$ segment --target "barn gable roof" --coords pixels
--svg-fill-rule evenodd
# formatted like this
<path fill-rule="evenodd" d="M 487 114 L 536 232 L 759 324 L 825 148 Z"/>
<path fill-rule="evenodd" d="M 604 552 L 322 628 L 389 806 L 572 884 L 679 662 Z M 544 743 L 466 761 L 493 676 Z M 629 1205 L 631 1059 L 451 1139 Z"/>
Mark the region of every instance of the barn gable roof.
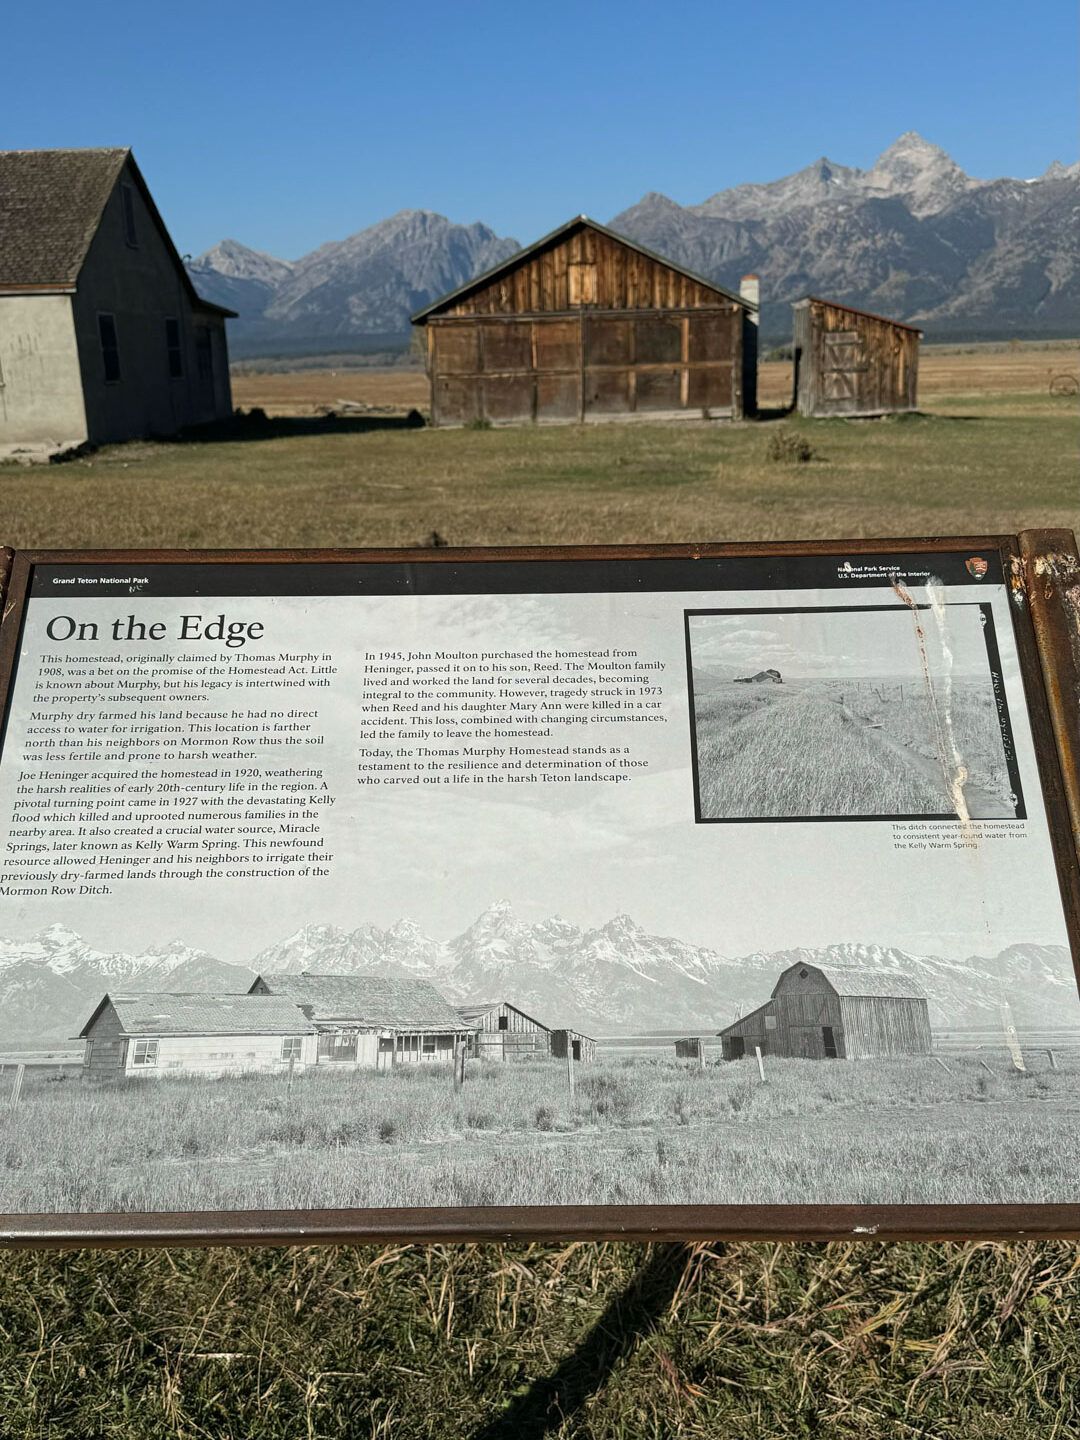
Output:
<path fill-rule="evenodd" d="M 237 313 L 202 299 L 196 291 L 128 147 L 101 147 L 79 149 L 0 151 L 0 292 L 73 292 L 106 205 L 125 167 L 139 190 L 195 308 L 232 318 Z"/>
<path fill-rule="evenodd" d="M 294 1003 L 277 996 L 241 994 L 202 994 L 147 992 L 133 995 L 105 995 L 80 1033 L 79 1038 L 86 1038 L 106 1006 L 111 1005 L 119 1021 L 123 1034 L 128 1036 L 209 1035 L 298 1035 L 315 1033 L 313 1025 Z"/>
<path fill-rule="evenodd" d="M 794 309 L 813 304 L 824 305 L 857 316 L 885 324 L 920 335 L 924 333 L 921 329 L 897 320 L 879 315 L 831 300 L 820 297 L 807 295 L 801 299 L 792 303 Z"/>
<path fill-rule="evenodd" d="M 695 272 L 586 216 L 582 213 L 548 233 L 529 246 L 515 252 L 512 256 L 410 315 L 410 324 L 422 324 L 476 290 L 482 288 L 503 274 L 510 272 L 524 261 L 581 227 L 587 227 L 630 249 L 711 290 L 751 312 L 757 312 L 759 305 Z"/>
<path fill-rule="evenodd" d="M 773 991 L 774 997 L 784 977 L 793 971 L 803 969 L 818 971 L 840 998 L 874 997 L 878 998 L 927 999 L 924 990 L 914 978 L 901 972 L 860 967 L 848 967 L 818 964 L 811 962 L 797 962 L 782 973 Z"/>
<path fill-rule="evenodd" d="M 467 1028 L 458 1013 L 429 982 L 417 979 L 401 979 L 372 974 L 328 975 L 304 973 L 264 974 L 257 977 L 252 988 L 262 983 L 273 994 L 287 997 L 293 1004 L 299 1005 L 317 1022 L 341 1022 L 407 1030 L 456 1031 Z"/>
<path fill-rule="evenodd" d="M 464 1005 L 455 1006 L 456 1013 L 470 1023 L 478 1023 L 482 1017 L 504 1007 L 511 1009 L 541 1029 L 547 1031 L 551 1028 L 525 1012 L 521 1008 L 509 1001 L 496 1000 L 488 1002 L 474 1002 Z"/>

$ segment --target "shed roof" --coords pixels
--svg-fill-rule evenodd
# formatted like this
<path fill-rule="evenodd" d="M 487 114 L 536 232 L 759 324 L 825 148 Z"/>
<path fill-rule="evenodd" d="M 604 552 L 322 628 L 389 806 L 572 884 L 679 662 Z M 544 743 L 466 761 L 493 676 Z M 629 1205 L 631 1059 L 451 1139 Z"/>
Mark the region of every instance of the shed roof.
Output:
<path fill-rule="evenodd" d="M 774 997 L 783 977 L 795 970 L 805 969 L 818 971 L 839 997 L 926 998 L 925 992 L 914 978 L 901 972 L 868 968 L 821 965 L 810 962 L 797 962 L 782 973 L 773 992 Z"/>
<path fill-rule="evenodd" d="M 588 227 L 695 282 L 711 289 L 724 298 L 733 302 L 752 312 L 756 312 L 759 308 L 757 304 L 736 293 L 619 233 L 585 215 L 580 214 L 486 271 L 410 315 L 411 324 L 422 323 L 475 290 L 483 287 L 502 274 L 510 271 L 539 251 L 557 242 L 578 227 Z"/>
<path fill-rule="evenodd" d="M 716 1034 L 719 1038 L 725 1036 L 737 1028 L 746 1024 L 769 1009 L 772 1001 L 768 1001 L 762 1005 L 740 1016 Z"/>
<path fill-rule="evenodd" d="M 204 1035 L 298 1035 L 315 1033 L 312 1023 L 293 1002 L 275 995 L 225 994 L 202 994 L 147 992 L 134 995 L 105 995 L 80 1033 L 80 1038 L 85 1038 L 106 1006 L 111 1004 L 126 1036 Z"/>
<path fill-rule="evenodd" d="M 474 1002 L 464 1005 L 459 1005 L 454 1007 L 458 1015 L 470 1022 L 479 1022 L 482 1017 L 500 1009 L 504 1006 L 515 1011 L 533 1024 L 546 1031 L 551 1028 L 530 1015 L 516 1005 L 508 1001 L 495 1000 L 488 1002 Z"/>
<path fill-rule="evenodd" d="M 285 996 L 295 1004 L 303 1006 L 315 1021 L 333 1021 L 409 1030 L 455 1031 L 467 1028 L 458 1013 L 429 982 L 418 979 L 401 979 L 371 974 L 329 975 L 304 973 L 296 974 L 263 974 L 254 983 L 263 982 L 274 995 Z"/>
<path fill-rule="evenodd" d="M 808 295 L 793 303 L 793 308 L 814 304 L 826 305 L 832 308 L 881 323 L 887 324 L 922 336 L 922 330 L 909 324 L 821 297 Z"/>
<path fill-rule="evenodd" d="M 138 187 L 195 308 L 233 318 L 236 312 L 202 299 L 196 291 L 128 147 L 101 147 L 77 149 L 0 151 L 0 291 L 73 291 L 107 202 L 125 166 Z"/>

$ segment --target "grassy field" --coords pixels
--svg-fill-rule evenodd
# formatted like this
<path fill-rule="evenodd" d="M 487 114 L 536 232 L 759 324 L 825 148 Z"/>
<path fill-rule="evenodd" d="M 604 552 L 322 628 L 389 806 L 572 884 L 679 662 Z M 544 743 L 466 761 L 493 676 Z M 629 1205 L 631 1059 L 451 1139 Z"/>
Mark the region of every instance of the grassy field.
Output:
<path fill-rule="evenodd" d="M 0 1116 L 0 1212 L 40 1212 L 382 1207 L 392 1205 L 914 1203 L 1060 1202 L 1074 1200 L 1080 1161 L 1080 1063 L 1070 1054 L 1019 1075 L 1003 1054 L 989 1070 L 975 1057 L 952 1057 L 945 1068 L 927 1057 L 847 1065 L 769 1057 L 764 1084 L 753 1062 L 688 1066 L 671 1059 L 621 1060 L 606 1057 L 580 1069 L 575 1100 L 570 1104 L 563 1067 L 549 1062 L 471 1065 L 465 1087 L 454 1093 L 449 1067 L 427 1066 L 335 1075 L 316 1071 L 294 1078 L 259 1075 L 92 1085 L 36 1077 L 17 1110 Z"/>
<path fill-rule="evenodd" d="M 920 683 L 815 679 L 749 686 L 721 682 L 700 694 L 695 706 L 701 812 L 704 818 L 949 814 L 953 805 L 935 729 L 941 718 Z M 965 766 L 964 793 L 970 818 L 1013 818 L 1008 774 L 992 695 L 981 681 L 952 681 L 949 714 L 953 743 Z"/>
<path fill-rule="evenodd" d="M 1075 400 L 1047 394 L 1047 370 L 1077 368 L 1072 350 L 927 355 L 923 366 L 922 415 L 870 421 L 803 421 L 794 417 L 741 424 L 608 425 L 452 431 L 405 428 L 399 415 L 332 421 L 287 417 L 235 427 L 232 437 L 197 443 L 131 443 L 50 467 L 0 466 L 0 508 L 5 542 L 19 546 L 236 546 L 413 545 L 429 542 L 434 531 L 451 545 L 826 538 L 1009 531 L 1028 525 L 1076 525 L 1075 460 L 1077 429 Z M 401 410 L 424 399 L 422 374 L 397 371 L 247 376 L 237 380 L 236 403 L 307 412 L 341 397 Z M 785 428 L 805 437 L 813 454 L 808 464 L 769 461 L 769 438 Z M 780 403 L 790 387 L 790 366 L 764 366 L 763 398 Z"/>

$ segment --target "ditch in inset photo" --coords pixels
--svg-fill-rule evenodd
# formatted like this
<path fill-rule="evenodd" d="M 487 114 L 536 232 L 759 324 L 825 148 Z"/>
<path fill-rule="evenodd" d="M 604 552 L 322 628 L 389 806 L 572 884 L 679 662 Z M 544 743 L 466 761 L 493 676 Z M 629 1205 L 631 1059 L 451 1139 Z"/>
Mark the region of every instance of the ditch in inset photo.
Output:
<path fill-rule="evenodd" d="M 785 819 L 1024 819 L 1025 815 L 990 604 L 949 604 L 934 613 L 929 606 L 894 605 L 780 610 L 687 611 L 686 621 L 696 813 L 698 821 Z"/>

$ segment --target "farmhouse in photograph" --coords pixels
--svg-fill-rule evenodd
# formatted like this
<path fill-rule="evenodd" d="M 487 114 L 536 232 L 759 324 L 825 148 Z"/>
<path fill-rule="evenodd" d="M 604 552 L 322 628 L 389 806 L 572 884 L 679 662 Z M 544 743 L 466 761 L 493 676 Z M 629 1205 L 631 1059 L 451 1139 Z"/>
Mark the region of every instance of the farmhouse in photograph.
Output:
<path fill-rule="evenodd" d="M 920 329 L 817 297 L 807 297 L 793 305 L 795 402 L 800 414 L 811 417 L 845 416 L 869 416 L 914 411 L 917 407 L 917 382 Z"/>
<path fill-rule="evenodd" d="M 581 215 L 502 263 L 415 313 L 411 323 L 426 328 L 431 424 L 451 427 L 485 420 L 494 424 L 678 417 L 740 417 L 753 414 L 756 407 L 757 277 L 746 277 L 743 294 L 735 294 Z"/>
<path fill-rule="evenodd" d="M 169 433 L 232 413 L 225 321 L 235 313 L 199 298 L 128 148 L 0 152 L 0 453 L 47 453 L 89 441 L 96 444 Z"/>
<path fill-rule="evenodd" d="M 429 982 L 417 979 L 404 980 L 369 974 L 339 975 L 301 973 L 257 975 L 249 994 L 279 996 L 298 1006 L 318 1032 L 317 1063 L 362 1068 L 386 1068 L 399 1063 L 452 1062 L 457 1043 L 466 1043 L 475 1027 L 464 1020 Z"/>
<path fill-rule="evenodd" d="M 551 1057 L 551 1032 L 549 1028 L 507 1001 L 492 1001 L 485 1003 L 480 1002 L 456 1007 L 457 1013 L 466 1024 L 474 1027 L 469 1046 L 469 1056 L 496 1061 Z"/>
<path fill-rule="evenodd" d="M 762 1054 L 821 1059 L 853 1059 L 930 1054 L 931 1036 L 927 1001 L 916 982 L 896 974 L 865 969 L 844 969 L 796 963 L 781 974 L 767 1003 L 718 1032 L 724 1060 L 739 1059 L 760 1047 Z"/>
<path fill-rule="evenodd" d="M 132 995 L 105 995 L 80 1033 L 85 1043 L 83 1074 L 96 1079 L 117 1076 L 148 1077 L 189 1074 L 216 1075 L 241 1071 L 287 1071 L 316 1063 L 316 1032 L 313 1023 L 290 1001 L 276 997 L 229 994 L 175 994 L 150 992 Z"/>

